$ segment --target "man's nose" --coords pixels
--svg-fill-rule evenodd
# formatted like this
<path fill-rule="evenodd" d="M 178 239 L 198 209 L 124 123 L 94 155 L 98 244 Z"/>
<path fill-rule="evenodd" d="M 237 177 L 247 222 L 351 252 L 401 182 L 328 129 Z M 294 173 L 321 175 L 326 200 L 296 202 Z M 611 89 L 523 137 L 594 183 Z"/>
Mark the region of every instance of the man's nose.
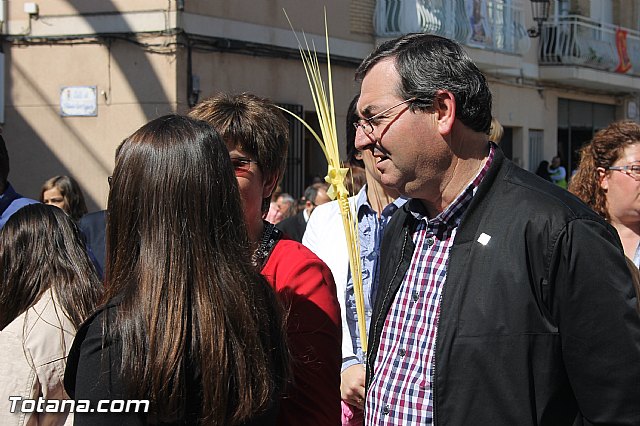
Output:
<path fill-rule="evenodd" d="M 355 139 L 355 145 L 356 149 L 360 150 L 360 151 L 368 149 L 374 145 L 375 145 L 375 140 L 373 134 L 367 135 L 364 132 L 362 128 L 358 128 L 356 132 Z"/>

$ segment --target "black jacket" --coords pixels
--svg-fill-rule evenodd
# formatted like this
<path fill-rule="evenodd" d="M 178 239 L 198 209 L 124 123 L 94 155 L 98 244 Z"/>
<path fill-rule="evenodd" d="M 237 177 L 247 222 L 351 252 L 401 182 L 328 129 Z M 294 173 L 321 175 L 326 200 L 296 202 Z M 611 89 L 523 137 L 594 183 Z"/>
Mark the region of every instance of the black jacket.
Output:
<path fill-rule="evenodd" d="M 126 387 L 120 375 L 123 348 L 121 340 L 104 336 L 105 323 L 115 321 L 118 303 L 111 301 L 104 307 L 100 308 L 88 319 L 84 322 L 78 330 L 68 356 L 64 377 L 64 385 L 67 393 L 73 400 L 85 402 L 76 406 L 83 406 L 82 410 L 76 410 L 74 416 L 74 426 L 141 426 L 149 424 L 160 426 L 192 426 L 201 424 L 201 385 L 199 367 L 191 365 L 186 366 L 185 405 L 184 416 L 172 422 L 153 422 L 147 417 L 144 404 L 138 404 L 128 398 Z M 274 401 L 268 409 L 241 426 L 264 426 L 275 425 L 279 406 L 278 401 Z M 113 400 L 127 400 L 123 409 L 120 405 L 114 405 L 119 412 L 99 412 L 100 407 L 108 408 Z M 84 406 L 89 400 L 91 408 Z"/>
<path fill-rule="evenodd" d="M 640 318 L 634 309 L 636 298 L 619 239 L 614 229 L 571 194 L 515 166 L 497 148 L 494 161 L 460 223 L 450 254 L 443 292 L 435 351 L 434 419 L 436 425 L 571 425 L 579 411 L 594 424 L 640 425 Z M 411 261 L 414 248 L 411 236 L 416 224 L 407 203 L 392 219 L 386 231 L 381 250 L 381 274 L 370 330 L 369 352 L 367 358 L 367 383 L 369 387 L 385 320 Z M 485 246 L 477 241 L 482 232 L 492 237 Z"/>
<path fill-rule="evenodd" d="M 305 220 L 303 211 L 301 211 L 293 216 L 283 220 L 276 225 L 277 228 L 294 240 L 301 243 L 302 242 L 302 238 L 306 229 L 307 222 Z"/>

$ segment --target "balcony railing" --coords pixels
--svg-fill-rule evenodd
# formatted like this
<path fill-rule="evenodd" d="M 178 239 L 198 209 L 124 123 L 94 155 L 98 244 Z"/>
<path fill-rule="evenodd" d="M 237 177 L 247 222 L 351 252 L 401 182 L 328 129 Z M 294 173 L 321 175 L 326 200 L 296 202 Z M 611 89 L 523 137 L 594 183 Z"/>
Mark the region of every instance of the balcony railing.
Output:
<path fill-rule="evenodd" d="M 623 72 L 634 75 L 640 75 L 640 32 L 631 29 L 621 28 L 614 25 L 600 23 L 581 16 L 570 15 L 561 17 L 551 17 L 543 26 L 540 50 L 540 64 L 583 66 L 613 72 Z M 618 30 L 622 30 L 627 33 L 623 36 Z M 626 49 L 626 57 L 624 53 Z"/>
<path fill-rule="evenodd" d="M 374 24 L 377 35 L 383 37 L 393 37 L 412 32 L 425 32 L 449 37 L 469 46 L 513 54 L 521 54 L 529 50 L 530 44 L 524 23 L 524 17 L 520 0 L 487 0 L 483 2 L 474 2 L 462 0 L 378 0 L 376 4 L 375 20 Z"/>

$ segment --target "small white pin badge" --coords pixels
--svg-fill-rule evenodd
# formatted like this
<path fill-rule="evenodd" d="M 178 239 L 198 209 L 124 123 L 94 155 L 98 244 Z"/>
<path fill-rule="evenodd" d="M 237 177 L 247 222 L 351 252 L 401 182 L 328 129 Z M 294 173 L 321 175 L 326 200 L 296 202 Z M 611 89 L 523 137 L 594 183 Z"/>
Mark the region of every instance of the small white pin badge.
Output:
<path fill-rule="evenodd" d="M 490 240 L 491 238 L 491 236 L 485 233 L 481 233 L 477 240 L 478 242 L 484 246 L 486 246 Z"/>

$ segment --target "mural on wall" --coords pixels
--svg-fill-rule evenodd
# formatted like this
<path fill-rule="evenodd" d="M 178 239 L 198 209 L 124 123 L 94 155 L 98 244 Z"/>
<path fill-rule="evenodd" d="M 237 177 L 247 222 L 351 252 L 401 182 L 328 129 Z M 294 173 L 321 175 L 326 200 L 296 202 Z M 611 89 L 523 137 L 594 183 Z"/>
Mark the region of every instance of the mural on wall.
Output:
<path fill-rule="evenodd" d="M 466 11 L 471 31 L 470 30 L 468 42 L 469 45 L 484 46 L 492 44 L 491 37 L 491 29 L 487 20 L 487 4 L 486 0 L 465 0 Z"/>

